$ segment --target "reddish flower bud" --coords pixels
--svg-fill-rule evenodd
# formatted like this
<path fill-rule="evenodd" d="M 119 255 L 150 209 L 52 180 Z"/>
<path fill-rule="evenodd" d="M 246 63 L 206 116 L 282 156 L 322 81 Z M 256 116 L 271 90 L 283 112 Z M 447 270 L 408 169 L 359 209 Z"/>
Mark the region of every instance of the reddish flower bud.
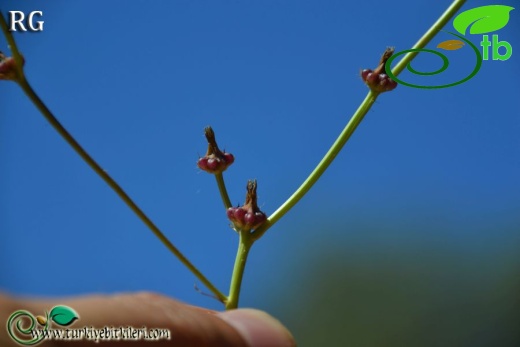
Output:
<path fill-rule="evenodd" d="M 249 180 L 247 186 L 246 200 L 243 206 L 231 207 L 227 210 L 227 215 L 233 224 L 236 230 L 244 230 L 249 231 L 257 228 L 267 220 L 267 215 L 258 208 L 256 192 L 257 185 L 256 180 Z"/>
<path fill-rule="evenodd" d="M 241 208 L 236 208 L 234 212 L 234 216 L 235 220 L 236 220 L 241 223 L 245 223 L 245 218 L 246 210 L 245 210 Z"/>
<path fill-rule="evenodd" d="M 247 212 L 244 217 L 244 223 L 248 225 L 254 225 L 255 223 L 255 216 L 253 212 Z"/>
<path fill-rule="evenodd" d="M 381 58 L 378 66 L 375 70 L 367 69 L 363 69 L 360 74 L 362 79 L 369 88 L 373 91 L 380 93 L 393 90 L 397 87 L 397 83 L 393 80 L 386 74 L 385 65 L 387 61 L 392 55 L 394 52 L 394 48 L 387 48 Z"/>
<path fill-rule="evenodd" d="M 11 57 L 6 57 L 1 51 L 0 53 L 0 80 L 17 80 L 18 76 L 18 70 L 17 68 L 15 59 Z M 23 56 L 22 58 L 22 63 L 24 63 Z"/>
<path fill-rule="evenodd" d="M 230 165 L 234 162 L 234 156 L 230 153 L 225 152 L 223 153 L 225 161 Z"/>
<path fill-rule="evenodd" d="M 209 173 L 220 173 L 226 170 L 234 161 L 234 156 L 230 153 L 224 152 L 219 149 L 215 139 L 214 133 L 211 127 L 205 127 L 205 135 L 207 139 L 208 143 L 208 149 L 206 155 L 198 159 L 197 165 L 200 169 L 205 171 Z"/>

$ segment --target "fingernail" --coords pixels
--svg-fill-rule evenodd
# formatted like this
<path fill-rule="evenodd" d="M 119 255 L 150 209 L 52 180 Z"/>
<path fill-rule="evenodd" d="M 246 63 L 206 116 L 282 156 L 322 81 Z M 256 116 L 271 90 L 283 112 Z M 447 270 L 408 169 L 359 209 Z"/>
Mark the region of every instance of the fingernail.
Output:
<path fill-rule="evenodd" d="M 243 338 L 247 342 L 249 347 L 295 347 L 296 343 L 290 332 L 277 320 L 263 311 L 252 309 L 239 309 L 218 313 L 218 316 L 234 328 Z"/>

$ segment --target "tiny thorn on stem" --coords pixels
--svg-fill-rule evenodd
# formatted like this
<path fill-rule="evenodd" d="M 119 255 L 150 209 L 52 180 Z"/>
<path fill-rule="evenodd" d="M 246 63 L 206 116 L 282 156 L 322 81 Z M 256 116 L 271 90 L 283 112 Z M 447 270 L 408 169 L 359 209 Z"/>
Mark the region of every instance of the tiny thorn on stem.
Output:
<path fill-rule="evenodd" d="M 204 296 L 206 296 L 214 299 L 220 302 L 222 302 L 222 300 L 216 296 L 209 293 L 204 292 L 198 287 L 196 283 L 193 284 L 195 291 Z"/>

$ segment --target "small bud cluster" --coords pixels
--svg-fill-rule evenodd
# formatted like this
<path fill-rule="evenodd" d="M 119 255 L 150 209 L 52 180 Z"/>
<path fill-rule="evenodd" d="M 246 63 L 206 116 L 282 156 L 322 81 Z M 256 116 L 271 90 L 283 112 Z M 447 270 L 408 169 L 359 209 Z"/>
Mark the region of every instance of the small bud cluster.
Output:
<path fill-rule="evenodd" d="M 17 78 L 18 73 L 16 63 L 13 57 L 6 57 L 1 51 L 0 53 L 0 80 L 16 80 Z M 22 59 L 22 64 L 23 62 L 23 57 Z"/>
<path fill-rule="evenodd" d="M 227 169 L 234 161 L 234 156 L 230 153 L 224 152 L 220 150 L 216 142 L 215 136 L 213 131 L 211 127 L 205 127 L 205 135 L 208 142 L 208 148 L 207 152 L 205 156 L 198 159 L 197 165 L 200 169 L 212 174 L 221 173 Z"/>
<path fill-rule="evenodd" d="M 266 221 L 267 217 L 257 206 L 257 196 L 256 194 L 257 184 L 256 180 L 249 180 L 247 186 L 246 200 L 243 206 L 231 207 L 227 209 L 227 215 L 237 230 L 244 230 L 249 231 L 257 228 Z"/>
<path fill-rule="evenodd" d="M 397 83 L 393 80 L 386 74 L 385 65 L 387 61 L 394 52 L 394 48 L 388 47 L 382 56 L 379 64 L 377 68 L 373 70 L 369 69 L 365 69 L 361 71 L 361 77 L 367 86 L 372 90 L 379 93 L 393 90 L 397 87 Z"/>

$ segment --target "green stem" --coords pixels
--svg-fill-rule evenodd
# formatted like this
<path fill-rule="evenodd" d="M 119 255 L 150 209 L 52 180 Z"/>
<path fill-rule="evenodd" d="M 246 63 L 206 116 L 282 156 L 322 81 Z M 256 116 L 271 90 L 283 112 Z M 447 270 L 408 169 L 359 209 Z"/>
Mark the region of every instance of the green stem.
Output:
<path fill-rule="evenodd" d="M 127 205 L 145 224 L 166 247 L 222 302 L 226 302 L 227 297 L 222 293 L 192 264 L 166 237 L 161 231 L 107 172 L 101 168 L 101 167 L 61 124 L 35 92 L 27 80 L 23 72 L 21 65 L 18 65 L 18 61 L 22 61 L 15 42 L 11 34 L 8 30 L 2 14 L 0 14 L 0 23 L 10 45 L 15 60 L 21 71 L 17 82 L 25 93 L 46 119 L 54 128 L 75 151 L 116 193 Z"/>
<path fill-rule="evenodd" d="M 216 173 L 215 176 L 219 190 L 222 200 L 226 209 L 230 208 L 232 206 L 225 184 L 224 178 L 222 173 Z"/>
<path fill-rule="evenodd" d="M 18 83 L 29 98 L 53 127 L 76 152 L 115 192 L 137 216 L 174 255 L 221 301 L 225 302 L 227 298 L 170 242 L 162 232 L 140 208 L 114 179 L 91 157 L 65 128 L 64 128 L 34 91 L 25 78 Z"/>
<path fill-rule="evenodd" d="M 246 265 L 247 259 L 250 249 L 254 242 L 252 235 L 249 231 L 240 231 L 239 245 L 234 266 L 230 285 L 230 289 L 228 299 L 225 306 L 226 310 L 235 309 L 238 307 L 238 303 L 239 299 L 241 286 L 244 270 Z"/>
<path fill-rule="evenodd" d="M 294 207 L 299 200 L 305 195 L 318 180 L 325 171 L 330 165 L 361 122 L 377 98 L 379 94 L 372 91 L 370 91 L 365 98 L 339 136 L 325 155 L 320 162 L 308 177 L 292 195 L 268 218 L 268 220 L 253 233 L 255 240 L 260 238 L 265 232 L 290 210 Z"/>
<path fill-rule="evenodd" d="M 282 217 L 295 206 L 298 201 L 303 197 L 318 180 L 344 146 L 372 106 L 377 98 L 379 94 L 370 91 L 365 98 L 352 117 L 347 125 L 320 162 L 298 189 L 268 218 L 268 220 L 253 233 L 254 240 L 257 240 Z M 456 0 L 450 6 L 421 38 L 416 43 L 412 48 L 424 48 L 438 32 L 455 14 L 467 0 Z M 397 76 L 416 56 L 419 52 L 412 52 L 407 54 L 403 57 L 392 71 Z"/>
<path fill-rule="evenodd" d="M 455 0 L 446 10 L 439 18 L 428 30 L 417 42 L 412 48 L 417 49 L 424 48 L 451 19 L 464 4 L 467 0 Z M 392 72 L 395 76 L 399 75 L 402 71 L 420 52 L 411 52 L 406 54 L 392 70 Z"/>

